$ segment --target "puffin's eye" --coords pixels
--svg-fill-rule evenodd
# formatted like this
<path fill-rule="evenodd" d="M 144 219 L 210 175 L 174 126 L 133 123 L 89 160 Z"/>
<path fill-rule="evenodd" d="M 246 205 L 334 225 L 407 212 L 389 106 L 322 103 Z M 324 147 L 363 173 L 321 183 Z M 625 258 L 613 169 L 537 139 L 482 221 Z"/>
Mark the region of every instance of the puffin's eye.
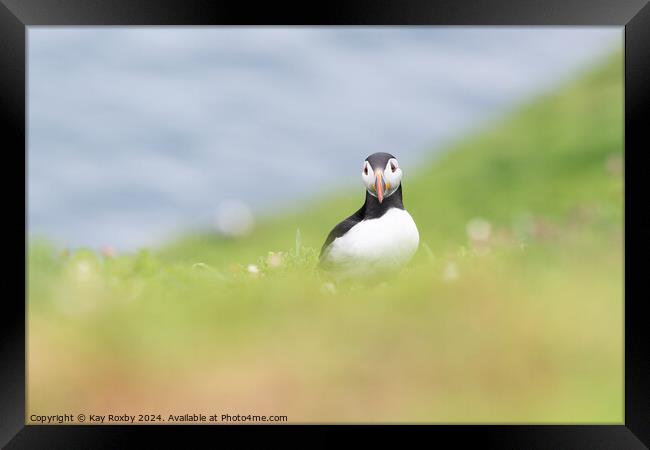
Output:
<path fill-rule="evenodd" d="M 364 175 L 368 175 L 368 165 L 366 165 L 368 164 L 364 165 L 364 167 L 363 171 Z"/>
<path fill-rule="evenodd" d="M 397 164 L 393 161 L 390 162 L 391 171 L 394 173 L 397 169 Z"/>

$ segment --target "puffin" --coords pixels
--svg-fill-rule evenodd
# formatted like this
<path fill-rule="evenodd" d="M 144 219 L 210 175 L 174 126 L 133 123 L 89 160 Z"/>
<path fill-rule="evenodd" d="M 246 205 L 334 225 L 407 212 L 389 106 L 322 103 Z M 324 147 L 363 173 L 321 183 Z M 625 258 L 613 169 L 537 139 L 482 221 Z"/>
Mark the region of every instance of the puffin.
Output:
<path fill-rule="evenodd" d="M 365 201 L 361 208 L 335 226 L 328 235 L 321 249 L 318 263 L 321 268 L 342 278 L 366 277 L 398 270 L 408 263 L 418 248 L 419 242 L 419 233 L 416 225 L 410 214 L 406 210 L 403 203 L 402 172 L 396 157 L 388 153 L 380 152 L 369 156 L 364 160 L 361 172 L 361 176 L 365 189 Z"/>

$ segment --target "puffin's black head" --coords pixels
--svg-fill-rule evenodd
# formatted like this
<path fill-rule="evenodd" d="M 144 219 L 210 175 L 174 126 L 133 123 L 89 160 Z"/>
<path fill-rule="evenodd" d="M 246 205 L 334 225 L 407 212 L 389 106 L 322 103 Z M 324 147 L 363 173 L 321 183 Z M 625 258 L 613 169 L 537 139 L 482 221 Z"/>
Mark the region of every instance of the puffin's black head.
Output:
<path fill-rule="evenodd" d="M 362 178 L 367 190 L 370 194 L 378 199 L 379 203 L 396 192 L 400 185 L 402 176 L 402 172 L 395 157 L 388 153 L 379 152 L 368 156 L 364 162 L 362 170 Z"/>

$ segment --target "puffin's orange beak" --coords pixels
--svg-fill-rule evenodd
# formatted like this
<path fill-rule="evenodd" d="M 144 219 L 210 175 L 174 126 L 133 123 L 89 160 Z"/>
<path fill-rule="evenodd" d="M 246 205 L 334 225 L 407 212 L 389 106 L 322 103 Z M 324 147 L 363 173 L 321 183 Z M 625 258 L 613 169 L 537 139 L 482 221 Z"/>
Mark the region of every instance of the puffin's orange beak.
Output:
<path fill-rule="evenodd" d="M 384 188 L 383 173 L 380 169 L 375 172 L 375 192 L 376 192 L 379 203 L 382 203 L 383 199 Z"/>

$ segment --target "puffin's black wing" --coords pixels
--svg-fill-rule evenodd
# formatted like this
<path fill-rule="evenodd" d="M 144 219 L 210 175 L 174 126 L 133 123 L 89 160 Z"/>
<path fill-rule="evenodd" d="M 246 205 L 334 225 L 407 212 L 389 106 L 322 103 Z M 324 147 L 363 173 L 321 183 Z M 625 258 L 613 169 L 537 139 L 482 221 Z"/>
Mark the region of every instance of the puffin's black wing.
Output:
<path fill-rule="evenodd" d="M 352 215 L 341 222 L 334 227 L 329 234 L 326 239 L 321 249 L 319 257 L 319 261 L 322 262 L 323 257 L 328 246 L 337 238 L 342 236 L 350 230 L 354 226 L 364 219 L 365 203 L 364 206 Z"/>

